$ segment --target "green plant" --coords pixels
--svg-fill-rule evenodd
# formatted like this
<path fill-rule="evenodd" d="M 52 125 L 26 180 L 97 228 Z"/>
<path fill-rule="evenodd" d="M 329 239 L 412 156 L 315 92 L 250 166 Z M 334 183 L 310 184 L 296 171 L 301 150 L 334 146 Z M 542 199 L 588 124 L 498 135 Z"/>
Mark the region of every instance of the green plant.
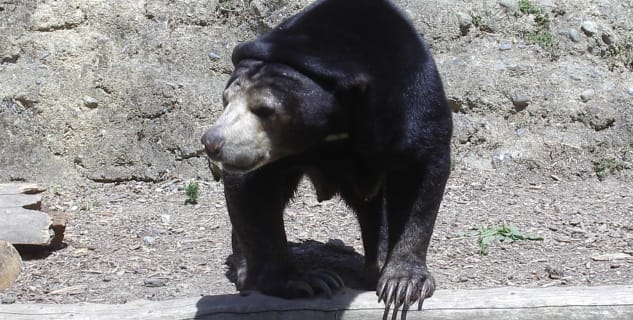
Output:
<path fill-rule="evenodd" d="M 592 161 L 594 170 L 597 176 L 600 180 L 604 179 L 607 175 L 623 169 L 624 169 L 624 165 L 616 158 L 611 157 L 609 158 L 604 158 L 596 159 Z"/>
<path fill-rule="evenodd" d="M 478 237 L 479 253 L 486 256 L 489 252 L 490 247 L 493 241 L 497 240 L 503 242 L 513 242 L 519 240 L 543 240 L 542 237 L 527 235 L 523 233 L 514 226 L 505 224 L 501 226 L 496 228 L 481 227 L 479 230 Z"/>
<path fill-rule="evenodd" d="M 216 11 L 218 11 L 221 13 L 239 13 L 243 11 L 247 6 L 244 1 L 245 0 L 219 0 L 216 7 Z"/>
<path fill-rule="evenodd" d="M 519 0 L 518 3 L 519 12 L 526 14 L 534 14 L 541 13 L 541 9 L 535 6 L 528 0 Z"/>
<path fill-rule="evenodd" d="M 476 15 L 472 17 L 472 24 L 481 31 L 484 32 L 493 32 L 492 28 L 487 24 L 481 16 Z"/>
<path fill-rule="evenodd" d="M 629 70 L 633 71 L 633 33 L 623 41 L 610 45 L 606 51 L 605 55 L 608 60 L 608 66 L 611 72 L 617 68 L 617 67 L 622 66 Z"/>
<path fill-rule="evenodd" d="M 100 205 L 99 201 L 95 199 L 92 199 L 94 200 L 83 202 L 79 209 L 83 211 L 87 211 L 96 208 L 98 208 Z"/>
<path fill-rule="evenodd" d="M 549 28 L 549 24 L 550 20 L 547 14 L 543 13 L 541 9 L 533 4 L 528 0 L 519 0 L 519 12 L 523 14 L 527 14 L 534 15 L 534 21 L 536 22 L 537 26 L 545 28 Z"/>
<path fill-rule="evenodd" d="M 526 41 L 539 45 L 542 48 L 549 53 L 552 60 L 557 60 L 560 56 L 558 48 L 550 31 L 550 20 L 548 14 L 543 12 L 540 8 L 534 5 L 528 0 L 519 0 L 519 9 L 517 15 L 519 14 L 533 15 L 536 26 L 536 30 L 523 32 L 523 36 Z"/>
<path fill-rule="evenodd" d="M 538 30 L 534 31 L 531 31 L 525 32 L 524 36 L 526 40 L 530 42 L 535 43 L 542 47 L 543 49 L 548 48 L 552 46 L 552 37 L 551 33 L 547 30 Z"/>
<path fill-rule="evenodd" d="M 197 204 L 199 195 L 199 186 L 198 182 L 192 179 L 185 186 L 185 193 L 186 197 L 185 204 L 190 204 L 194 205 Z"/>
<path fill-rule="evenodd" d="M 558 48 L 553 39 L 552 35 L 550 31 L 545 29 L 539 29 L 537 30 L 524 32 L 524 39 L 529 42 L 539 45 L 543 49 L 549 53 L 552 60 L 557 60 L 560 56 L 560 52 Z"/>

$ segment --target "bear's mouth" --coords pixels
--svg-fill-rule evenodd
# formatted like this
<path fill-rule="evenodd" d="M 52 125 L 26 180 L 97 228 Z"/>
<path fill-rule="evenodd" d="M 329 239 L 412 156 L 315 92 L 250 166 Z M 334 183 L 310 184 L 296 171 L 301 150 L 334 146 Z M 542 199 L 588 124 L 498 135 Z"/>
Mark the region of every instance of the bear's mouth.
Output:
<path fill-rule="evenodd" d="M 220 169 L 223 172 L 231 174 L 243 174 L 255 170 L 259 168 L 267 163 L 266 158 L 262 156 L 248 163 L 236 163 L 218 162 L 214 162 Z"/>
<path fill-rule="evenodd" d="M 220 163 L 220 168 L 225 172 L 234 174 L 238 174 L 245 173 L 254 169 L 256 167 L 254 166 L 239 166 Z"/>
<path fill-rule="evenodd" d="M 350 136 L 348 132 L 341 132 L 339 133 L 334 133 L 327 135 L 324 139 L 325 142 L 330 142 L 342 140 L 345 140 L 350 138 Z"/>

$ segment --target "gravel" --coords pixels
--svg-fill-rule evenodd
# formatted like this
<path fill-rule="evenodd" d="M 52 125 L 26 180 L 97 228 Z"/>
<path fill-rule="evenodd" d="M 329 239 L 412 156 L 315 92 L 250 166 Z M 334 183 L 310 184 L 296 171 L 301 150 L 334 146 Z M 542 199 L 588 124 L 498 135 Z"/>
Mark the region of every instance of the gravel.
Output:
<path fill-rule="evenodd" d="M 587 102 L 592 99 L 595 94 L 595 90 L 591 89 L 585 89 L 580 95 L 580 97 L 583 102 Z"/>
<path fill-rule="evenodd" d="M 583 21 L 581 25 L 581 29 L 587 36 L 592 37 L 594 34 L 598 33 L 598 26 L 595 22 L 587 20 L 585 21 Z"/>

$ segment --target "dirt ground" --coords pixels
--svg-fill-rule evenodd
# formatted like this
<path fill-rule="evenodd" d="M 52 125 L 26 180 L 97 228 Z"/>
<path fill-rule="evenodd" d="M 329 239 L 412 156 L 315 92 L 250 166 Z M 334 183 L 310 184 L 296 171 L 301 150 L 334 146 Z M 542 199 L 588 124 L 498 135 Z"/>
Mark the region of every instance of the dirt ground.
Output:
<path fill-rule="evenodd" d="M 549 176 L 532 175 L 525 177 L 489 175 L 465 170 L 456 170 L 450 180 L 430 249 L 429 263 L 440 288 L 472 288 L 506 286 L 541 286 L 621 284 L 633 284 L 633 259 L 605 260 L 599 256 L 617 253 L 633 254 L 633 225 L 629 216 L 633 209 L 633 184 L 611 179 L 591 184 L 581 179 L 556 181 Z M 164 299 L 234 293 L 234 287 L 227 278 L 225 261 L 230 253 L 230 227 L 220 183 L 202 183 L 199 205 L 184 205 L 183 181 L 173 180 L 162 183 L 130 183 L 115 185 L 93 185 L 81 190 L 56 190 L 60 195 L 47 197 L 46 203 L 69 208 L 71 215 L 66 236 L 67 247 L 45 256 L 26 260 L 24 272 L 15 286 L 2 294 L 3 299 L 14 299 L 19 303 L 36 302 L 73 303 L 82 302 L 122 303 L 139 299 Z M 358 280 L 353 276 L 362 266 L 360 234 L 354 217 L 340 201 L 318 203 L 308 184 L 303 184 L 301 192 L 286 212 L 286 227 L 291 241 L 300 244 L 293 249 L 296 254 L 304 255 L 304 264 L 331 265 L 352 285 Z M 543 237 L 544 241 L 522 241 L 493 244 L 488 255 L 480 255 L 477 243 L 477 230 L 482 226 L 499 226 L 505 223 L 514 225 L 526 233 Z M 85 196 L 61 202 L 67 192 L 77 195 L 77 191 Z"/>
<path fill-rule="evenodd" d="M 64 247 L 45 255 L 24 255 L 24 271 L 13 287 L 0 293 L 0 303 L 123 303 L 140 299 L 163 299 L 234 293 L 225 262 L 230 254 L 230 227 L 221 184 L 213 181 L 200 152 L 199 137 L 219 114 L 222 88 L 231 71 L 230 52 L 236 43 L 256 36 L 306 5 L 309 1 L 26 1 L 0 0 L 0 91 L 0 182 L 20 181 L 35 182 L 47 187 L 43 206 L 69 215 Z M 633 284 L 633 22 L 633 5 L 628 1 L 409 1 L 397 1 L 432 47 L 455 113 L 454 166 L 433 236 L 428 261 L 440 289 L 510 286 L 540 287 L 574 285 Z M 285 214 L 286 229 L 300 265 L 332 266 L 353 287 L 362 264 L 360 233 L 352 213 L 338 200 L 318 203 L 309 183 L 304 183 Z M 481 254 L 478 239 L 481 228 L 495 228 L 511 224 L 525 234 L 543 239 L 492 243 L 487 255 Z M 184 184 L 192 179 L 200 183 L 200 197 L 197 205 L 185 204 Z"/>

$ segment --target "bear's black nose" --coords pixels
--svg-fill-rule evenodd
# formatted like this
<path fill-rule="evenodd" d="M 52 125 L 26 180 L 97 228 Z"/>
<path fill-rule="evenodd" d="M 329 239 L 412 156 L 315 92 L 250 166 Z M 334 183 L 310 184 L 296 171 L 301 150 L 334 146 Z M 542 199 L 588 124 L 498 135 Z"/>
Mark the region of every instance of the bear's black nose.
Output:
<path fill-rule="evenodd" d="M 224 138 L 219 135 L 215 133 L 213 129 L 209 130 L 202 136 L 201 141 L 205 148 L 207 153 L 210 158 L 216 160 L 225 142 Z"/>

